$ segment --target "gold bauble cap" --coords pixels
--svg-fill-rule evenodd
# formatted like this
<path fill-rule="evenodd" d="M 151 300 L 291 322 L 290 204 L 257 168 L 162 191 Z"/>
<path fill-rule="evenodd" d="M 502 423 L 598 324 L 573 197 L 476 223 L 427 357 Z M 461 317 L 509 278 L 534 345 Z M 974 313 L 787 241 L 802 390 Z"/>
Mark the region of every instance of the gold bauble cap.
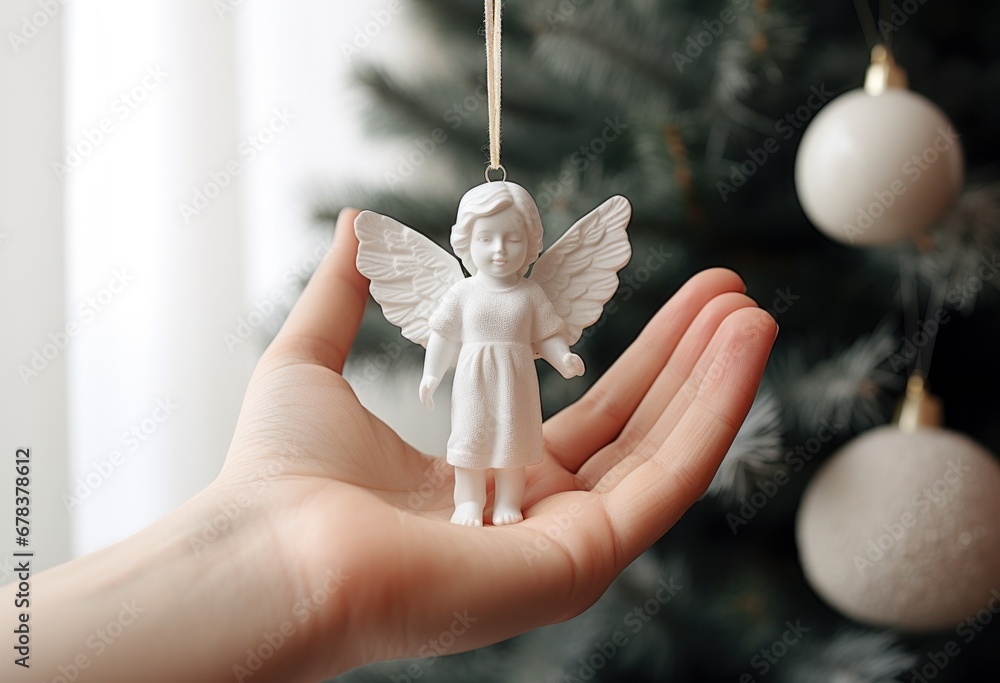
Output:
<path fill-rule="evenodd" d="M 871 62 L 866 72 L 864 88 L 869 95 L 880 95 L 888 88 L 908 88 L 908 79 L 906 71 L 896 63 L 890 51 L 882 44 L 876 44 L 871 50 Z"/>
<path fill-rule="evenodd" d="M 922 427 L 941 427 L 943 423 L 942 401 L 928 391 L 923 376 L 918 373 L 914 373 L 909 378 L 907 383 L 906 392 L 897 410 L 894 422 L 902 432 L 912 432 Z"/>

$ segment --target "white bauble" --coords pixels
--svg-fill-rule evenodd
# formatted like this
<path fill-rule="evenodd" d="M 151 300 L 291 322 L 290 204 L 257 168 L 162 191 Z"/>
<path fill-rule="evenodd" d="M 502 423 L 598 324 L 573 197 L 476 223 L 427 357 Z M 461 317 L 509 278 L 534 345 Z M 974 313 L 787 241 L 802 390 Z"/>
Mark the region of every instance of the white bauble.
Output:
<path fill-rule="evenodd" d="M 856 245 L 882 245 L 917 237 L 939 220 L 956 199 L 964 179 L 962 148 L 952 124 L 938 107 L 924 97 L 904 88 L 890 88 L 878 95 L 870 95 L 863 89 L 853 90 L 835 99 L 818 113 L 804 133 L 796 156 L 795 181 L 800 201 L 807 216 L 822 232 L 839 241 Z"/>
<path fill-rule="evenodd" d="M 968 437 L 942 428 L 921 428 L 906 433 L 891 425 L 868 431 L 848 443 L 825 463 L 806 489 L 797 518 L 796 533 L 802 567 L 810 584 L 827 602 L 847 616 L 863 623 L 909 631 L 951 629 L 995 601 L 993 593 L 1000 585 L 1000 466 L 992 455 Z"/>

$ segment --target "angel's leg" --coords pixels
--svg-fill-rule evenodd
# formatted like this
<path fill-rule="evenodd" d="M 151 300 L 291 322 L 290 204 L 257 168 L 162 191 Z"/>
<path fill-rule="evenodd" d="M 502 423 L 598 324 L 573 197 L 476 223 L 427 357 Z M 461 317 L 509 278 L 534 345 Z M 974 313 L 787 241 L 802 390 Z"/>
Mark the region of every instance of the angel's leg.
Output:
<path fill-rule="evenodd" d="M 486 469 L 475 469 L 455 467 L 455 489 L 454 493 L 455 511 L 451 519 L 452 523 L 470 526 L 482 526 L 483 511 L 486 500 Z"/>
<path fill-rule="evenodd" d="M 524 518 L 521 511 L 525 490 L 525 467 L 509 469 L 495 469 L 495 501 L 492 521 L 495 526 L 520 522 Z"/>

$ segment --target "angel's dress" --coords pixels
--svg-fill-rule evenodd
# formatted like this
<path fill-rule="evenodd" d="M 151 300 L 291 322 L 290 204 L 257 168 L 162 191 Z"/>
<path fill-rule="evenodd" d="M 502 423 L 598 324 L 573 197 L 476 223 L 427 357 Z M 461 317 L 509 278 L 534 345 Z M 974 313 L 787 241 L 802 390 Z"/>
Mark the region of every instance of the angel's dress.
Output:
<path fill-rule="evenodd" d="M 464 468 L 515 468 L 540 463 L 542 459 L 542 425 L 538 383 L 531 344 L 542 340 L 560 331 L 564 324 L 539 285 L 523 277 L 516 285 L 502 290 L 492 289 L 473 276 L 452 285 L 429 322 L 430 329 L 445 338 L 462 343 L 454 376 L 451 419 L 452 429 L 447 448 L 447 463 Z"/>

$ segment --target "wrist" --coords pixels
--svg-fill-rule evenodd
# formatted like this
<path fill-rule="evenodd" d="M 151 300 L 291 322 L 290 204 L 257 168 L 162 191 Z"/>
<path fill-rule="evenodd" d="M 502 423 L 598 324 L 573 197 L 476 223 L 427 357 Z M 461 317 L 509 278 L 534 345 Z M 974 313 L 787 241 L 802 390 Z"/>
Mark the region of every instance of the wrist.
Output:
<path fill-rule="evenodd" d="M 49 680 L 76 670 L 78 681 L 170 681 L 182 678 L 188 681 L 245 680 L 284 680 L 304 664 L 308 638 L 286 637 L 280 629 L 282 606 L 293 604 L 292 589 L 272 528 L 248 493 L 214 485 L 145 530 L 122 542 L 39 575 L 34 583 L 31 621 L 39 645 L 30 672 L 32 680 Z"/>

